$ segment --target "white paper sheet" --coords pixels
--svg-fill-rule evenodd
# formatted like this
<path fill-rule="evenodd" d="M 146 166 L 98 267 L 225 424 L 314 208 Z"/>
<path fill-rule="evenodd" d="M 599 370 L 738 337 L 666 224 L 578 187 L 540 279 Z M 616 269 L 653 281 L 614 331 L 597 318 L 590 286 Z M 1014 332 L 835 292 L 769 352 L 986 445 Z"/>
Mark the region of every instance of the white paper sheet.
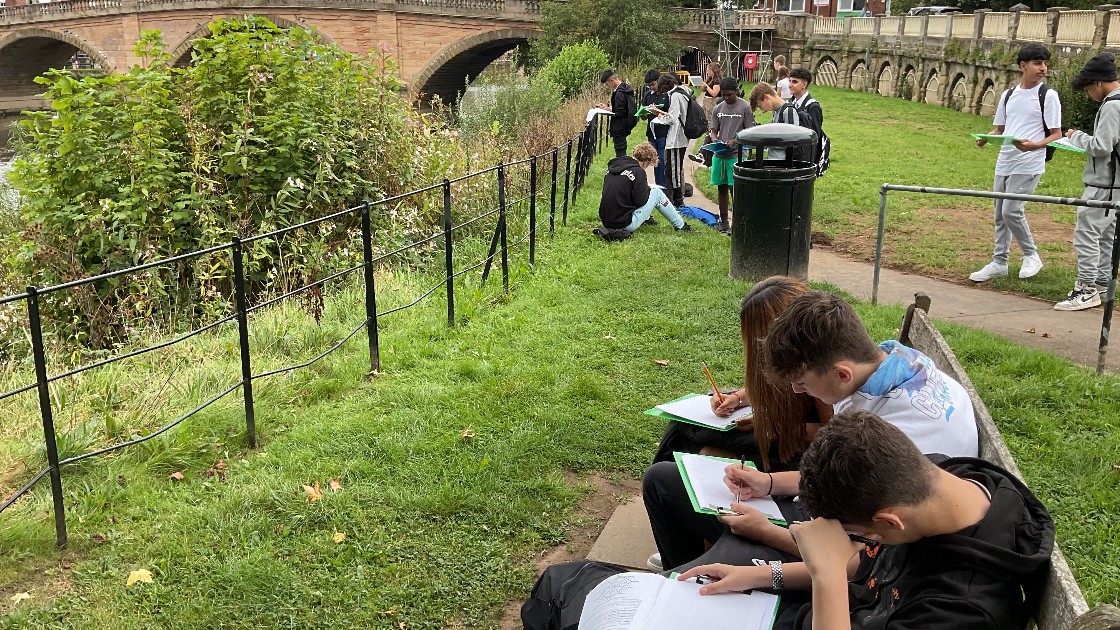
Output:
<path fill-rule="evenodd" d="M 778 596 L 763 592 L 735 593 L 701 596 L 697 582 L 672 580 L 656 574 L 634 573 L 622 573 L 608 578 L 594 588 L 587 596 L 580 618 L 579 627 L 583 630 L 680 630 L 684 628 L 700 627 L 706 630 L 768 630 L 773 624 Z"/>
<path fill-rule="evenodd" d="M 711 396 L 703 395 L 698 395 L 689 398 L 655 406 L 661 411 L 701 424 L 717 428 L 725 428 L 738 419 L 751 415 L 753 411 L 749 406 L 737 410 L 728 417 L 724 418 L 715 415 L 711 409 Z"/>
<path fill-rule="evenodd" d="M 698 503 L 702 507 L 717 506 L 727 508 L 736 500 L 735 494 L 724 483 L 724 470 L 729 462 L 724 460 L 695 454 L 682 453 L 680 456 Z M 781 513 L 776 503 L 769 497 L 744 499 L 739 502 L 761 511 L 770 519 L 784 521 L 785 517 Z"/>
<path fill-rule="evenodd" d="M 596 107 L 594 107 L 588 110 L 586 118 L 586 122 L 590 122 L 598 115 L 602 114 L 614 116 L 612 111 Z"/>

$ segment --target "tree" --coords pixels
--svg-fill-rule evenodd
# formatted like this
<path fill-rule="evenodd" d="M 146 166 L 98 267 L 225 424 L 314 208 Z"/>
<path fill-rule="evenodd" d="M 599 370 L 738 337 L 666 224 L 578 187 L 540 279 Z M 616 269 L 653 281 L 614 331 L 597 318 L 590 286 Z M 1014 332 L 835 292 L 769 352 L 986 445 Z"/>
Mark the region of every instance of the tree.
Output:
<path fill-rule="evenodd" d="M 683 23 L 683 19 L 672 12 L 676 0 L 569 0 L 565 2 L 546 1 L 542 6 L 541 22 L 542 37 L 532 44 L 535 61 L 542 65 L 560 53 L 563 46 L 596 40 L 616 64 L 651 65 L 669 65 L 676 62 L 682 47 L 670 37 Z"/>

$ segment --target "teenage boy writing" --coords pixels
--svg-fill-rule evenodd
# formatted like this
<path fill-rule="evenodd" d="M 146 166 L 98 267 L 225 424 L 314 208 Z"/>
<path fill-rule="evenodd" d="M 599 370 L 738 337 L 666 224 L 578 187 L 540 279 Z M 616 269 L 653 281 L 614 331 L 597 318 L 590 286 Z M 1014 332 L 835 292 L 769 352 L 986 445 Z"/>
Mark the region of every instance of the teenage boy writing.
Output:
<path fill-rule="evenodd" d="M 977 458 L 946 459 L 934 465 L 900 429 L 866 411 L 852 411 L 842 413 L 820 430 L 800 462 L 800 497 L 813 521 L 790 526 L 804 563 L 771 562 L 761 566 L 700 565 L 681 574 L 681 580 L 707 575 L 719 580 L 700 589 L 702 595 L 751 589 L 812 589 L 812 603 L 799 609 L 792 627 L 822 629 L 898 629 L 1023 628 L 1043 586 L 1053 545 L 1054 529 L 1048 512 L 1024 484 L 1005 470 Z M 846 532 L 855 532 L 882 543 L 871 548 L 850 541 Z"/>
<path fill-rule="evenodd" d="M 597 103 L 596 107 L 603 109 L 610 109 L 612 113 L 608 131 L 614 146 L 616 157 L 624 157 L 627 153 L 627 137 L 637 122 L 636 117 L 632 116 L 632 112 L 637 110 L 634 93 L 632 87 L 621 80 L 613 70 L 609 69 L 602 72 L 600 79 L 602 83 L 612 90 L 610 107 L 602 103 Z M 630 108 L 633 102 L 635 107 Z"/>
<path fill-rule="evenodd" d="M 713 107 L 709 128 L 709 138 L 734 148 L 737 144 L 736 133 L 756 124 L 750 106 L 738 96 L 738 82 L 733 78 L 723 78 L 720 82 L 719 91 L 722 100 Z M 737 160 L 737 151 L 733 150 L 722 153 L 714 154 L 710 174 L 710 184 L 718 186 L 718 202 L 720 218 L 716 229 L 725 233 L 729 231 L 729 204 L 730 192 L 734 182 L 733 168 Z"/>
<path fill-rule="evenodd" d="M 1015 136 L 1018 140 L 1002 146 L 996 163 L 993 191 L 1032 195 L 1045 169 L 1045 149 L 1047 144 L 1061 137 L 1061 105 L 1057 92 L 1044 84 L 1051 52 L 1039 44 L 1030 44 L 1021 48 L 1016 59 L 1022 76 L 1019 84 L 1004 92 L 997 105 L 992 134 Z M 1043 266 L 1025 216 L 1025 201 L 994 199 L 995 240 L 992 261 L 969 276 L 971 281 L 980 282 L 1008 275 L 1008 263 L 1012 237 L 1018 243 L 1023 255 L 1019 277 L 1025 279 L 1037 274 Z M 984 147 L 986 139 L 977 139 L 977 146 Z"/>
<path fill-rule="evenodd" d="M 1114 56 L 1110 53 L 1103 53 L 1090 59 L 1070 83 L 1073 90 L 1084 92 L 1091 100 L 1102 103 L 1095 117 L 1093 136 L 1073 128 L 1066 133 L 1070 143 L 1086 150 L 1086 162 L 1083 173 L 1084 199 L 1111 200 L 1115 198 L 1120 172 L 1115 153 L 1120 145 L 1120 88 Z M 1117 212 L 1098 208 L 1078 207 L 1073 241 L 1078 263 L 1077 279 L 1074 287 L 1065 300 L 1056 304 L 1054 310 L 1067 311 L 1083 310 L 1099 305 L 1110 281 Z"/>
<path fill-rule="evenodd" d="M 772 118 L 771 122 L 788 124 L 799 125 L 799 115 L 795 106 L 787 101 L 778 93 L 777 89 L 764 82 L 759 82 L 752 90 L 749 96 L 750 108 L 772 113 Z M 771 148 L 766 156 L 771 159 L 784 159 L 787 151 L 783 148 Z"/>

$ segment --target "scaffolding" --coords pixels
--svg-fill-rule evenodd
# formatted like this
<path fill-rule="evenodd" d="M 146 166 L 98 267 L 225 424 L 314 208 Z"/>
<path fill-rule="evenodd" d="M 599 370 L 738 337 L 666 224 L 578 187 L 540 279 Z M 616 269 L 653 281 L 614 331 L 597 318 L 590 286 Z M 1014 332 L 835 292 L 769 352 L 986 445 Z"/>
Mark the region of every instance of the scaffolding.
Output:
<path fill-rule="evenodd" d="M 725 76 L 736 77 L 743 81 L 748 80 L 748 70 L 743 66 L 747 54 L 756 54 L 757 64 L 750 79 L 757 81 L 771 78 L 766 76 L 771 69 L 773 30 L 761 28 L 743 27 L 739 22 L 738 8 L 727 0 L 722 0 L 719 24 L 716 33 L 719 42 L 716 61 L 720 63 Z"/>

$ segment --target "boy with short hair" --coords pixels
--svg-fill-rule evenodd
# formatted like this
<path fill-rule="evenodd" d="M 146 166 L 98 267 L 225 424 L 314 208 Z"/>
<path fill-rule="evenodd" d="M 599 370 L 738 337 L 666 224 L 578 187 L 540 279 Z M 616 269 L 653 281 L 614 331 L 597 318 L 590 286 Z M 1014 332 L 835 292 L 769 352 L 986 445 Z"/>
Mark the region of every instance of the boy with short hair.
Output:
<path fill-rule="evenodd" d="M 1056 90 L 1050 89 L 1044 82 L 1051 53 L 1039 44 L 1028 44 L 1019 51 L 1017 61 L 1021 74 L 1020 82 L 1003 93 L 997 104 L 992 134 L 1015 136 L 1018 140 L 1002 146 L 996 163 L 993 191 L 1032 195 L 1045 169 L 1046 144 L 1061 137 L 1061 104 Z M 1033 277 L 1040 271 L 1043 265 L 1025 215 L 1025 201 L 994 199 L 995 240 L 992 261 L 969 276 L 971 281 L 980 282 L 1007 275 L 1012 237 L 1018 243 L 1024 257 L 1018 276 L 1022 279 Z M 985 146 L 986 139 L 977 139 L 977 146 Z"/>
<path fill-rule="evenodd" d="M 632 87 L 620 79 L 614 70 L 609 69 L 602 72 L 600 82 L 612 90 L 609 108 L 606 104 L 600 103 L 596 104 L 598 108 L 611 110 L 612 114 L 608 130 L 614 146 L 616 157 L 625 157 L 627 150 L 627 137 L 637 123 L 637 119 L 633 114 L 637 108 L 636 101 Z"/>
<path fill-rule="evenodd" d="M 749 98 L 750 108 L 772 113 L 772 122 L 779 123 L 798 125 L 800 118 L 796 107 L 784 99 L 775 88 L 764 82 L 760 82 L 753 88 Z M 786 150 L 782 148 L 771 148 L 768 153 L 768 158 L 777 160 L 786 158 Z"/>
<path fill-rule="evenodd" d="M 1073 128 L 1066 133 L 1070 143 L 1086 151 L 1086 163 L 1083 174 L 1084 191 L 1082 199 L 1112 200 L 1120 183 L 1120 167 L 1116 153 L 1120 147 L 1120 88 L 1114 56 L 1110 53 L 1102 53 L 1089 60 L 1070 83 L 1073 90 L 1084 92 L 1091 100 L 1102 103 L 1095 117 L 1093 136 Z M 1073 241 L 1078 263 L 1077 281 L 1065 300 L 1056 304 L 1054 310 L 1067 311 L 1082 310 L 1098 306 L 1111 278 L 1113 250 L 1115 243 L 1117 212 L 1099 208 L 1078 207 Z"/>
<path fill-rule="evenodd" d="M 931 463 L 902 431 L 869 412 L 849 410 L 837 416 L 818 433 L 801 460 L 799 493 L 812 521 L 790 526 L 805 563 L 770 562 L 759 566 L 702 565 L 686 571 L 678 579 L 707 575 L 718 580 L 699 589 L 702 595 L 753 589 L 812 589 L 812 603 L 799 609 L 794 627 L 883 629 L 888 628 L 1023 628 L 1044 584 L 1054 541 L 1054 526 L 1046 509 L 1020 480 L 1001 468 L 979 459 L 959 458 Z M 855 532 L 880 543 L 872 546 L 851 542 L 847 532 Z"/>
<path fill-rule="evenodd" d="M 738 96 L 739 90 L 737 81 L 733 78 L 723 78 L 720 82 L 720 94 L 721 100 L 713 109 L 709 127 L 709 139 L 720 142 L 733 148 L 738 144 L 737 133 L 756 124 L 750 106 Z M 710 184 L 718 186 L 719 223 L 716 228 L 725 233 L 729 232 L 729 214 L 730 192 L 734 182 L 733 168 L 737 160 L 737 150 L 713 154 L 710 176 Z"/>

